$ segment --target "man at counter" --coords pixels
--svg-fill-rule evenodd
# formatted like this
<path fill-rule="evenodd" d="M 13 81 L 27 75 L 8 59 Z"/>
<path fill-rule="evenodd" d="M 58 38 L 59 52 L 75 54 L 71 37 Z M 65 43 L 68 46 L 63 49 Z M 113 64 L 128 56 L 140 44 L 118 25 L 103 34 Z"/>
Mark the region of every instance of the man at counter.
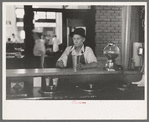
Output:
<path fill-rule="evenodd" d="M 65 67 L 68 68 L 72 67 L 72 55 L 76 55 L 79 59 L 76 69 L 77 67 L 77 70 L 81 70 L 89 68 L 93 68 L 98 66 L 98 63 L 96 58 L 91 48 L 87 46 L 84 46 L 84 42 L 86 37 L 85 32 L 86 31 L 82 28 L 78 28 L 74 30 L 75 31 L 70 33 L 70 38 L 71 36 L 74 44 L 73 46 L 68 46 L 63 53 L 56 63 L 56 67 L 63 68 Z"/>

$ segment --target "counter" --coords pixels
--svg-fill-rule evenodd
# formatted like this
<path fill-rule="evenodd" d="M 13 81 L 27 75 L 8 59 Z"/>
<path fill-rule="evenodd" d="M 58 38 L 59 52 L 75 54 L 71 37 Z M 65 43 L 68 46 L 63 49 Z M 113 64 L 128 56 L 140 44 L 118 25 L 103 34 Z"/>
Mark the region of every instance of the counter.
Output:
<path fill-rule="evenodd" d="M 21 77 L 40 77 L 44 76 L 57 77 L 69 77 L 69 79 L 72 81 L 76 80 L 74 81 L 88 80 L 93 81 L 102 80 L 103 82 L 108 81 L 114 80 L 121 81 L 125 79 L 128 82 L 136 82 L 142 79 L 142 75 L 143 74 L 137 71 L 107 71 L 102 69 L 104 68 L 100 67 L 99 68 L 95 68 L 82 70 L 75 72 L 71 68 L 69 69 L 50 68 L 32 69 L 10 69 L 6 70 L 6 76 L 7 78 L 16 77 L 16 78 Z M 72 76 L 70 77 L 68 76 Z"/>
<path fill-rule="evenodd" d="M 41 88 L 45 89 L 43 83 L 45 82 L 44 78 L 48 76 L 53 77 L 57 77 L 64 80 L 59 80 L 59 83 L 63 83 L 65 87 L 64 88 L 68 87 L 66 91 L 66 92 L 58 94 L 58 96 L 61 96 L 62 95 L 66 97 L 66 96 L 73 99 L 74 98 L 75 99 L 76 94 L 78 94 L 77 99 L 79 99 L 79 94 L 82 93 L 82 92 L 76 89 L 75 86 L 83 83 L 92 83 L 103 84 L 107 86 L 112 85 L 110 84 L 115 84 L 123 82 L 134 82 L 135 79 L 136 83 L 138 81 L 142 78 L 142 74 L 136 71 L 106 71 L 102 69 L 104 68 L 98 68 L 88 69 L 82 70 L 75 72 L 71 68 L 69 69 L 49 68 L 45 68 L 41 69 L 16 69 L 6 70 L 6 81 L 7 93 L 7 97 L 8 99 L 12 99 L 28 98 L 35 99 L 39 97 L 44 99 L 44 96 L 43 96 L 39 94 L 37 89 L 41 89 L 39 88 L 34 87 L 33 82 L 34 77 L 42 77 L 42 84 Z M 15 83 L 24 82 L 24 88 L 23 92 L 18 93 L 14 93 L 10 95 L 11 83 L 12 82 L 14 82 L 15 80 Z M 107 99 L 115 99 L 115 97 L 111 98 L 105 98 Z M 97 98 L 94 99 L 97 99 L 101 96 L 98 96 L 97 94 Z M 49 99 L 49 95 L 48 97 L 45 99 Z M 55 96 L 54 98 L 52 97 L 51 99 L 55 99 Z M 116 93 L 115 91 L 114 95 Z M 70 93 L 72 94 L 67 94 Z"/>
<path fill-rule="evenodd" d="M 34 77 L 41 76 L 64 76 L 62 75 L 66 76 L 73 75 L 73 76 L 84 75 L 98 75 L 102 74 L 100 75 L 107 74 L 122 74 L 122 71 L 106 71 L 101 68 L 97 68 L 89 69 L 82 70 L 75 72 L 74 73 L 73 69 L 69 68 L 71 69 L 67 69 L 51 68 L 45 68 L 43 69 L 15 69 L 7 70 L 6 73 L 6 77 L 21 77 L 26 76 L 24 77 L 28 76 L 28 77 L 30 76 Z"/>

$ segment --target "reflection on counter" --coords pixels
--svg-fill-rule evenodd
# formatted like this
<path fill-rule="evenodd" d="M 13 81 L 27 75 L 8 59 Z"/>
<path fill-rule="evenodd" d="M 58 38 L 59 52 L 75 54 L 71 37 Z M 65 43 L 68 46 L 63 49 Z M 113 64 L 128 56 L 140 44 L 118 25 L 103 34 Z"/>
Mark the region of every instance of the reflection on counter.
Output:
<path fill-rule="evenodd" d="M 144 100 L 144 87 L 138 87 L 135 85 L 131 85 L 125 90 L 121 90 L 117 88 L 116 84 L 103 84 L 99 83 L 95 85 L 98 87 L 98 86 L 102 87 L 102 90 L 93 92 L 89 92 L 81 89 L 78 87 L 82 84 L 74 84 L 76 83 L 71 84 L 67 82 L 67 79 L 66 82 L 60 85 L 59 86 L 59 91 L 57 92 L 49 92 L 42 94 L 44 93 L 40 92 L 41 90 L 41 88 L 39 87 L 34 87 L 32 93 L 26 92 L 26 94 L 22 93 L 20 93 L 12 95 L 7 95 L 7 100 L 15 99 L 26 100 Z"/>

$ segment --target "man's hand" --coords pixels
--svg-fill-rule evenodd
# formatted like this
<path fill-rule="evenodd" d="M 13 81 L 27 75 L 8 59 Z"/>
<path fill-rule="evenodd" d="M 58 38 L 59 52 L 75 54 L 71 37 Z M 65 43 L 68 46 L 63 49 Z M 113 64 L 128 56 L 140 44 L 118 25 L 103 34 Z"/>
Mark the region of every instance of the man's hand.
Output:
<path fill-rule="evenodd" d="M 56 63 L 56 67 L 58 67 L 63 68 L 64 66 L 62 59 L 61 61 L 57 61 Z"/>
<path fill-rule="evenodd" d="M 79 70 L 83 70 L 84 69 L 84 65 L 80 63 L 76 65 L 78 66 L 76 67 L 78 71 Z"/>

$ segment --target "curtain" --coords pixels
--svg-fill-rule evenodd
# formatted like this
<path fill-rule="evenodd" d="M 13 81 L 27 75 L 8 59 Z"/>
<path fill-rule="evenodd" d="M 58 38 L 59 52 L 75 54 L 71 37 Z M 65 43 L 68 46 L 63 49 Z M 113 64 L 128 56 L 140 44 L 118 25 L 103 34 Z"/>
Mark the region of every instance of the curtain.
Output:
<path fill-rule="evenodd" d="M 56 33 L 58 40 L 59 38 L 60 43 L 64 42 L 62 40 L 62 13 L 58 12 L 56 12 Z"/>
<path fill-rule="evenodd" d="M 125 6 L 124 8 L 123 6 L 122 15 L 122 66 L 124 70 L 128 70 L 129 69 L 130 53 L 131 49 L 129 48 L 131 48 L 130 44 L 131 46 L 130 37 L 130 32 L 131 16 L 131 7 L 129 6 Z"/>
<path fill-rule="evenodd" d="M 130 70 L 131 68 L 132 59 L 133 55 L 133 43 L 135 42 L 139 42 L 139 16 L 140 16 L 139 14 L 138 7 L 134 6 L 124 6 L 122 9 L 122 66 L 124 70 Z"/>

